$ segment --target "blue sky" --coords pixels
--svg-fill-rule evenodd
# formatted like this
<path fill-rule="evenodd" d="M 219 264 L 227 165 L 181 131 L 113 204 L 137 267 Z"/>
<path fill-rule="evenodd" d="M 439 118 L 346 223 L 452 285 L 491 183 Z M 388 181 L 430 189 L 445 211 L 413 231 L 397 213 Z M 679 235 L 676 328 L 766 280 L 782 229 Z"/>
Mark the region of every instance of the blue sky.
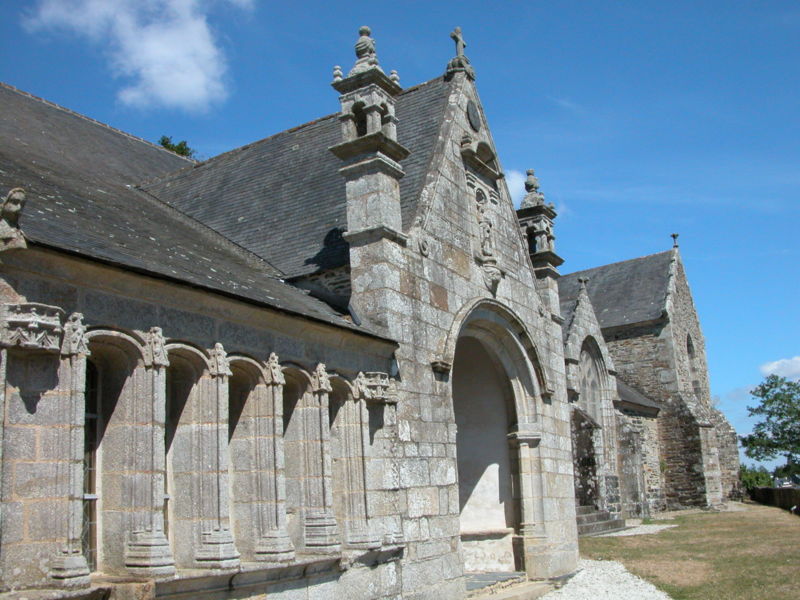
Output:
<path fill-rule="evenodd" d="M 256 0 L 41 0 L 4 4 L 0 11 L 0 80 L 154 142 L 163 134 L 186 140 L 205 158 L 338 110 L 337 94 L 329 87 L 333 65 L 351 66 L 358 26 L 370 24 L 383 68 L 397 69 L 405 87 L 439 76 L 455 50 L 448 34 L 457 24 L 463 28 L 478 87 L 513 194 L 519 197 L 524 169 L 535 168 L 546 196 L 559 207 L 557 250 L 566 258 L 563 273 L 668 249 L 672 232 L 679 232 L 681 250 L 705 333 L 713 393 L 739 433 L 749 432 L 748 392 L 768 371 L 800 378 L 800 61 L 800 5 L 796 2 L 467 2 L 268 2 Z"/>

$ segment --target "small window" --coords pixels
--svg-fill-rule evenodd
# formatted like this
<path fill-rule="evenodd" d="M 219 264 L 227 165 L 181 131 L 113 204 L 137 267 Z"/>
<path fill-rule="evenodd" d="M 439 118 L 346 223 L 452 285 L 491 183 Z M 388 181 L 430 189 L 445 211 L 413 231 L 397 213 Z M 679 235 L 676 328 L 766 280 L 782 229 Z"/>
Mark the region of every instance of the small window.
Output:
<path fill-rule="evenodd" d="M 690 359 L 693 360 L 695 359 L 695 349 L 690 335 L 688 336 L 687 337 L 687 352 Z"/>
<path fill-rule="evenodd" d="M 353 106 L 353 112 L 356 129 L 356 134 L 358 138 L 367 134 L 367 118 L 363 103 L 358 103 Z"/>

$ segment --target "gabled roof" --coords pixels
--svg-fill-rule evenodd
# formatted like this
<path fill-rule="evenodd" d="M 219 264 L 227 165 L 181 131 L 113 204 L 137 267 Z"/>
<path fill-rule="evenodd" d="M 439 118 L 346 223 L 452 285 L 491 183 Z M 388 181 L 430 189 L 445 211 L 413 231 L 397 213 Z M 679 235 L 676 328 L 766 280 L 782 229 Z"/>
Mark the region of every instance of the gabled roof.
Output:
<path fill-rule="evenodd" d="M 190 171 L 195 163 L 145 141 L 0 83 L 0 192 L 4 195 L 10 188 L 21 187 L 26 190 L 28 200 L 20 220 L 20 227 L 30 242 L 74 253 L 126 268 L 176 280 L 345 327 L 357 329 L 326 305 L 278 279 L 280 273 L 265 261 L 236 245 L 202 224 L 134 187 L 139 181 L 187 167 Z"/>
<path fill-rule="evenodd" d="M 345 180 L 337 173 L 343 164 L 327 149 L 343 141 L 337 113 L 286 131 L 213 158 L 198 165 L 144 184 L 143 189 L 216 230 L 224 236 L 268 261 L 290 278 L 345 265 L 348 261 L 348 247 L 341 234 L 346 230 Z M 404 230 L 410 226 L 443 120 L 451 84 L 439 78 L 405 90 L 397 97 L 398 139 L 412 153 L 402 163 L 406 175 L 399 181 Z"/>
<path fill-rule="evenodd" d="M 602 329 L 651 321 L 661 318 L 666 308 L 666 301 L 670 277 L 670 264 L 673 258 L 673 250 L 615 263 L 562 276 L 558 281 L 562 316 L 569 322 L 580 289 L 579 278 L 588 278 L 587 289 L 600 325 Z"/>

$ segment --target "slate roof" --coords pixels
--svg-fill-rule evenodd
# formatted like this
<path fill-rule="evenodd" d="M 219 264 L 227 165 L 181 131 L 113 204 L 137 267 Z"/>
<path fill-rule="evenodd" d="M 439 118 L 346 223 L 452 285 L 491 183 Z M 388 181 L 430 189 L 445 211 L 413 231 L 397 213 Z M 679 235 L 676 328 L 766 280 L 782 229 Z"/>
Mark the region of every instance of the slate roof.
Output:
<path fill-rule="evenodd" d="M 199 220 L 274 265 L 290 278 L 346 265 L 348 261 L 348 247 L 341 235 L 346 229 L 345 181 L 338 172 L 343 163 L 327 149 L 341 142 L 341 131 L 337 113 L 272 136 L 213 158 L 196 166 L 145 184 L 143 189 Z M 417 201 L 433 156 L 451 85 L 441 77 L 403 91 L 397 98 L 398 141 L 412 152 L 402 163 L 406 175 L 400 180 L 401 205 L 404 228 L 408 229 L 414 216 Z"/>
<path fill-rule="evenodd" d="M 631 405 L 635 408 L 643 409 L 643 412 L 653 413 L 660 410 L 660 404 L 648 398 L 644 395 L 634 388 L 626 384 L 617 377 L 617 390 L 620 401 L 625 404 Z"/>
<path fill-rule="evenodd" d="M 184 168 L 192 170 L 195 163 L 156 146 L 4 84 L 0 84 L 0 192 L 4 195 L 12 187 L 23 187 L 27 193 L 27 203 L 20 219 L 20 227 L 29 241 L 96 259 L 119 266 L 180 281 L 349 328 L 357 329 L 328 306 L 278 279 L 279 272 L 265 261 L 237 246 L 202 224 L 132 186 L 145 179 Z"/>
<path fill-rule="evenodd" d="M 578 278 L 588 278 L 587 290 L 602 329 L 651 321 L 660 318 L 664 311 L 669 282 L 670 263 L 673 255 L 672 250 L 660 253 L 602 266 L 565 275 L 558 279 L 562 315 L 566 324 L 570 322 L 579 290 Z"/>

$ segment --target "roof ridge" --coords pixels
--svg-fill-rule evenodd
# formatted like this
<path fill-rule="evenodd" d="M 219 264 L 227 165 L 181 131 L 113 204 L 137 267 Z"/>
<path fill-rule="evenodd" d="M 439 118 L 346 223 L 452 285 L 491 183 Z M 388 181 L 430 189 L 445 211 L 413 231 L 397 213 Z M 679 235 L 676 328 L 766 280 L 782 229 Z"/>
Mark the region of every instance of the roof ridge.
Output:
<path fill-rule="evenodd" d="M 656 256 L 672 253 L 672 249 L 666 251 L 658 252 L 646 255 L 605 264 L 562 275 L 561 278 L 569 277 L 590 271 L 618 265 L 625 263 L 652 258 Z"/>
<path fill-rule="evenodd" d="M 188 157 L 180 155 L 152 142 L 87 116 L 83 114 L 18 88 L 10 84 L 0 81 L 0 86 L 26 97 L 96 125 L 135 141 L 143 143 L 161 151 L 166 152 L 185 160 L 196 165 L 196 161 Z"/>

